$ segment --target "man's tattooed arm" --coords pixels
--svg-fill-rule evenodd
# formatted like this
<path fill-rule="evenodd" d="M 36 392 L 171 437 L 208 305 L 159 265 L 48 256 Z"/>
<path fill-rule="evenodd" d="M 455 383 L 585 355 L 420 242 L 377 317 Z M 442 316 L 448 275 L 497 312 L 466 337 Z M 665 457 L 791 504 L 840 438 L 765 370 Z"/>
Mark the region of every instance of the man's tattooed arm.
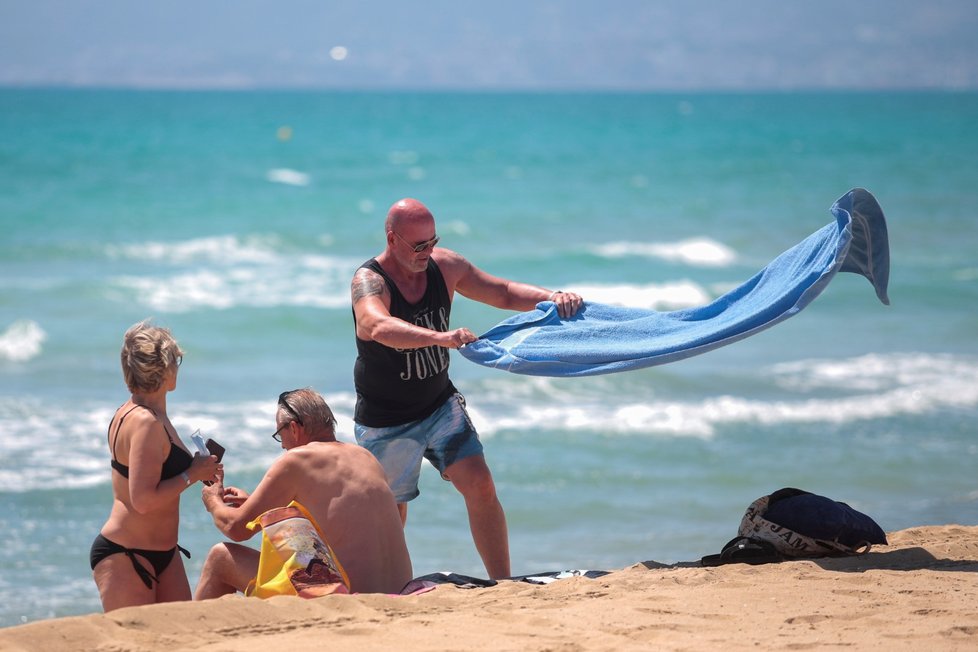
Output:
<path fill-rule="evenodd" d="M 359 269 L 354 277 L 351 286 L 351 293 L 353 306 L 361 299 L 368 296 L 377 296 L 382 298 L 387 291 L 386 284 L 381 276 L 374 272 L 367 269 Z"/>

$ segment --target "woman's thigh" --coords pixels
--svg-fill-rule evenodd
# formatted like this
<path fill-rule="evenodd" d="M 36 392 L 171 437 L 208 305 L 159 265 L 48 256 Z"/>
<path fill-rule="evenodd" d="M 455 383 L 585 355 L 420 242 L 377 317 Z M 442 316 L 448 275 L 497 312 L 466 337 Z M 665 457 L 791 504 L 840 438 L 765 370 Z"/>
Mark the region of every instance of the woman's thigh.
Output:
<path fill-rule="evenodd" d="M 93 576 L 99 591 L 104 612 L 124 607 L 156 603 L 156 588 L 148 588 L 136 572 L 131 559 L 126 554 L 118 553 L 109 556 L 99 562 L 93 571 Z M 141 563 L 145 564 L 147 568 L 151 568 L 145 560 L 140 559 Z"/>
<path fill-rule="evenodd" d="M 177 550 L 168 566 L 158 577 L 159 581 L 156 586 L 157 602 L 185 601 L 193 599 L 183 560 L 183 555 Z"/>

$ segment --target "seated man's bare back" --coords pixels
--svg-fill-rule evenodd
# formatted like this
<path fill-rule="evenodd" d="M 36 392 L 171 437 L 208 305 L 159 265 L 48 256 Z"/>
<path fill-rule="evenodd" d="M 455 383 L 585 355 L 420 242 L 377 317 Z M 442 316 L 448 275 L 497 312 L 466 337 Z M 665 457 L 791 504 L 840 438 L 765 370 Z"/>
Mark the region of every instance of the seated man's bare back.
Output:
<path fill-rule="evenodd" d="M 397 506 L 381 466 L 371 453 L 358 446 L 335 441 L 335 420 L 322 398 L 312 390 L 305 389 L 284 393 L 280 398 L 276 418 L 277 434 L 287 452 L 275 461 L 252 494 L 216 482 L 202 491 L 202 498 L 217 527 L 233 541 L 245 541 L 256 534 L 245 525 L 269 509 L 286 506 L 294 500 L 302 504 L 317 522 L 349 578 L 351 592 L 398 593 L 412 578 L 412 567 Z M 205 599 L 243 590 L 257 573 L 259 550 L 231 543 L 221 543 L 212 548 L 202 570 L 194 599 Z"/>

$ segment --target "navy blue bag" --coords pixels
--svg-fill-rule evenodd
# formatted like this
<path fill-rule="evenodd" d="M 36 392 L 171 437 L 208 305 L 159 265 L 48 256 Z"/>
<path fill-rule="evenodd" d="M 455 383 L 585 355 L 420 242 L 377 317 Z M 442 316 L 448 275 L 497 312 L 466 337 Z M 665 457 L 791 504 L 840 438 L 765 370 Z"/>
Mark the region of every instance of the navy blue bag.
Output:
<path fill-rule="evenodd" d="M 745 563 L 756 564 L 780 561 L 791 558 L 808 558 L 860 554 L 868 552 L 874 544 L 887 544 L 885 533 L 872 518 L 839 501 L 794 488 L 784 488 L 758 499 L 748 507 L 738 530 L 738 535 L 724 546 L 720 554 L 703 557 L 702 563 L 709 566 L 727 563 Z"/>
<path fill-rule="evenodd" d="M 874 544 L 887 544 L 885 533 L 872 518 L 854 509 L 845 503 L 798 489 L 784 488 L 770 495 L 767 510 L 762 516 L 767 520 L 817 540 L 836 542 L 855 549 Z"/>

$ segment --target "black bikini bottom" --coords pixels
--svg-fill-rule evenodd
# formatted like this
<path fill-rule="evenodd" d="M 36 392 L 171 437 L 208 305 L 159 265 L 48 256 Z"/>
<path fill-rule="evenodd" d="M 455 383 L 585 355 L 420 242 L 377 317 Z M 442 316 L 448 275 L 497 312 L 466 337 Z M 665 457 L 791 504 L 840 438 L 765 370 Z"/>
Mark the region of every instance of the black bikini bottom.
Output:
<path fill-rule="evenodd" d="M 158 576 L 164 572 L 171 562 L 175 553 L 178 549 L 189 559 L 191 554 L 185 549 L 178 545 L 166 551 L 153 550 L 133 549 L 126 548 L 114 542 L 99 534 L 93 542 L 90 553 L 90 564 L 93 571 L 97 564 L 110 555 L 122 553 L 129 557 L 137 574 L 146 586 L 151 589 L 153 580 L 158 583 Z M 157 575 L 151 573 L 135 558 L 137 554 L 149 561 Z"/>

